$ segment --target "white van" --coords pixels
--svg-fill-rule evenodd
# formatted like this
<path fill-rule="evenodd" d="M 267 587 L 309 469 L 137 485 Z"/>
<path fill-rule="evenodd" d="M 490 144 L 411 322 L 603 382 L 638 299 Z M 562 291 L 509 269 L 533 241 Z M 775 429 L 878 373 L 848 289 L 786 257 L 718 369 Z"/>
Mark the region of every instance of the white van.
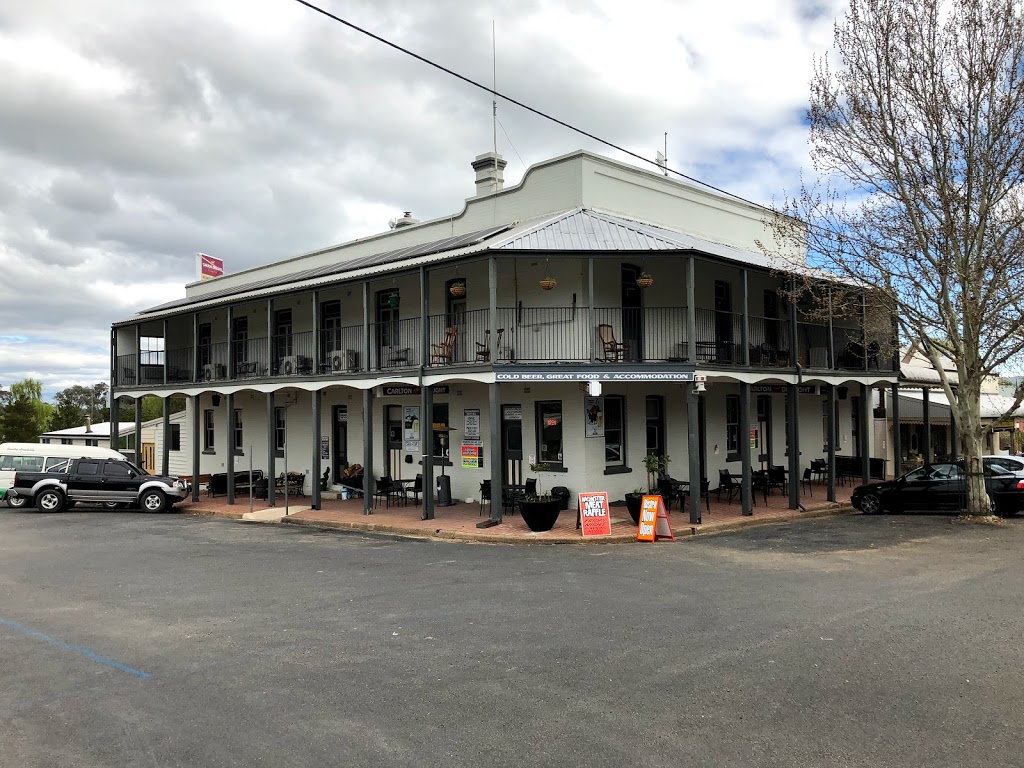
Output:
<path fill-rule="evenodd" d="M 24 497 L 7 496 L 7 491 L 13 484 L 15 473 L 19 471 L 59 471 L 62 465 L 75 458 L 125 458 L 120 452 L 112 449 L 77 445 L 30 443 L 0 443 L 0 499 L 6 498 L 8 506 L 18 508 L 30 505 L 32 500 Z"/>

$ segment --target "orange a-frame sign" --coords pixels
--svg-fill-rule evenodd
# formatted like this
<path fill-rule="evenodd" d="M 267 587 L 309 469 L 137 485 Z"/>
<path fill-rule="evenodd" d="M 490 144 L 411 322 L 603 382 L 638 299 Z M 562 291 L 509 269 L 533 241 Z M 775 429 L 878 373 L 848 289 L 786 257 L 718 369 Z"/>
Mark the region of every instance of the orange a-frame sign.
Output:
<path fill-rule="evenodd" d="M 663 497 L 659 495 L 646 495 L 642 498 L 640 517 L 638 527 L 637 540 L 653 542 L 660 538 L 674 540 L 664 503 Z"/>
<path fill-rule="evenodd" d="M 578 496 L 582 534 L 584 537 L 591 536 L 611 535 L 611 525 L 607 492 L 580 492 Z"/>

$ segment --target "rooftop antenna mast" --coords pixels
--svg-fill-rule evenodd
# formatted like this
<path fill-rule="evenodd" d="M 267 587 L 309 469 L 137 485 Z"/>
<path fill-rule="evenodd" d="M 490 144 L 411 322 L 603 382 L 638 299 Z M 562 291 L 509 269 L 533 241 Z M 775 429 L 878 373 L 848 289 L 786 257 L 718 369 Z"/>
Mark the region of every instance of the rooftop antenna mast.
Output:
<path fill-rule="evenodd" d="M 664 152 L 658 151 L 656 153 L 656 162 L 658 166 L 662 168 L 663 173 L 666 177 L 669 175 L 668 170 L 667 145 L 667 131 L 664 134 Z"/>
<path fill-rule="evenodd" d="M 492 133 L 493 151 L 497 155 L 496 133 L 497 121 L 496 80 L 496 46 L 495 23 L 492 18 Z"/>

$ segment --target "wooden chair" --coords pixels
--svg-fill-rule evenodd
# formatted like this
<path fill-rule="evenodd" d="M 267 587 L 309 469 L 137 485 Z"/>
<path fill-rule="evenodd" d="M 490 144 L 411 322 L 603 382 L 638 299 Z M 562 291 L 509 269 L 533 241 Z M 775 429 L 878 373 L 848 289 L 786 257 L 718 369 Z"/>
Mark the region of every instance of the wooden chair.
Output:
<path fill-rule="evenodd" d="M 477 347 L 476 354 L 476 358 L 477 362 L 488 362 L 491 360 L 490 329 L 484 331 L 484 342 L 475 342 Z M 500 349 L 500 345 L 504 329 L 499 327 L 497 330 L 495 348 L 496 350 Z"/>
<path fill-rule="evenodd" d="M 445 331 L 445 339 L 439 344 L 431 344 L 431 365 L 450 365 L 453 361 L 458 330 L 458 326 L 448 326 Z"/>
<path fill-rule="evenodd" d="M 615 339 L 613 327 L 609 324 L 601 324 L 597 326 L 598 337 L 603 349 L 604 361 L 621 362 L 629 355 L 629 347 L 628 342 L 619 342 Z"/>

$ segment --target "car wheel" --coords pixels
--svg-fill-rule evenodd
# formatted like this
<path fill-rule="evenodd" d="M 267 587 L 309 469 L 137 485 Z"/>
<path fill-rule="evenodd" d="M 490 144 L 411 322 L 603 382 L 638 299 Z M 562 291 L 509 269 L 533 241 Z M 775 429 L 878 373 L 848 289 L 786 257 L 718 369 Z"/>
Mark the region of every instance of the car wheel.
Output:
<path fill-rule="evenodd" d="M 28 506 L 30 501 L 27 497 L 21 496 L 6 496 L 7 505 L 11 508 L 19 509 Z"/>
<path fill-rule="evenodd" d="M 36 496 L 35 501 L 36 508 L 40 511 L 47 512 L 61 512 L 65 507 L 65 499 L 64 495 L 61 491 L 54 489 L 45 489 Z"/>
<path fill-rule="evenodd" d="M 860 499 L 860 507 L 863 514 L 876 514 L 882 511 L 883 507 L 882 503 L 878 495 L 873 493 L 867 493 Z"/>
<path fill-rule="evenodd" d="M 143 493 L 139 498 L 139 505 L 143 510 L 148 512 L 157 513 L 165 511 L 168 506 L 166 498 L 162 492 L 155 490 L 150 490 Z"/>

